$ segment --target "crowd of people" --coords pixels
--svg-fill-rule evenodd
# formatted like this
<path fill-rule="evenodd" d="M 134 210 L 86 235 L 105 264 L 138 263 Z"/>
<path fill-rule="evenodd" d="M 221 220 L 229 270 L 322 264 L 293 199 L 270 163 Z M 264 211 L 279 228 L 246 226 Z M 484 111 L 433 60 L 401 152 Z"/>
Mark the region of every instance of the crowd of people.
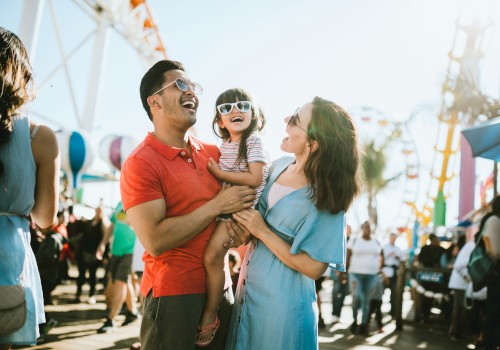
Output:
<path fill-rule="evenodd" d="M 434 233 L 429 234 L 427 244 L 420 248 L 414 260 L 410 262 L 406 253 L 395 244 L 398 237 L 398 232 L 390 232 L 387 243 L 383 247 L 371 232 L 370 222 L 363 223 L 360 228 L 360 234 L 353 236 L 349 227 L 347 250 L 347 273 L 334 271 L 328 276 L 333 280 L 332 299 L 332 324 L 340 322 L 340 313 L 346 296 L 351 294 L 352 298 L 351 308 L 353 322 L 350 327 L 351 333 L 367 336 L 374 327 L 370 327 L 370 323 L 375 319 L 377 332 L 383 332 L 381 305 L 383 296 L 387 291 L 390 307 L 386 319 L 397 320 L 397 293 L 403 293 L 403 289 L 397 290 L 398 271 L 404 262 L 405 270 L 413 266 L 412 273 L 402 274 L 403 278 L 418 278 L 419 274 L 425 271 L 438 278 L 428 280 L 424 278 L 419 283 L 420 292 L 413 288 L 414 307 L 415 319 L 425 324 L 447 323 L 449 338 L 453 341 L 464 340 L 471 337 L 476 349 L 496 349 L 499 343 L 498 332 L 498 323 L 500 296 L 496 278 L 490 284 L 478 291 L 473 290 L 472 281 L 467 268 L 472 251 L 477 244 L 483 245 L 492 257 L 498 257 L 499 249 L 499 241 L 500 195 L 492 199 L 490 211 L 477 222 L 476 234 L 467 241 L 466 230 L 462 227 L 451 241 L 447 239 L 442 240 Z M 319 327 L 325 327 L 325 323 L 320 314 L 318 322 Z M 318 293 L 325 278 L 322 277 L 316 287 Z M 434 292 L 441 296 L 437 299 L 426 292 Z M 431 313 L 431 307 L 436 307 L 440 312 Z M 464 226 L 471 227 L 473 222 L 466 222 Z"/>
<path fill-rule="evenodd" d="M 41 281 L 44 305 L 51 305 L 57 302 L 53 300 L 52 293 L 59 284 L 76 284 L 75 296 L 69 302 L 75 304 L 85 302 L 92 305 L 96 303 L 97 284 L 98 280 L 97 271 L 100 267 L 105 271 L 101 281 L 104 287 L 103 293 L 106 297 L 107 310 L 106 320 L 98 332 L 103 333 L 112 331 L 116 328 L 115 319 L 125 303 L 127 310 L 126 317 L 122 326 L 135 321 L 140 317 L 138 310 L 138 287 L 143 269 L 142 255 L 143 249 L 127 221 L 126 214 L 119 202 L 116 208 L 109 218 L 103 212 L 103 208 L 97 207 L 93 218 L 88 219 L 84 217 L 78 218 L 73 214 L 73 207 L 69 206 L 57 213 L 57 222 L 49 228 L 41 230 L 32 222 L 30 226 L 31 242 L 31 248 L 35 256 Z M 40 324 L 40 342 L 43 338 L 58 322 L 46 314 L 46 322 Z M 69 270 L 71 265 L 75 266 L 78 272 L 76 276 L 70 276 Z M 82 298 L 83 287 L 87 282 L 89 286 L 89 292 Z M 64 203 L 59 206 L 64 208 Z"/>
<path fill-rule="evenodd" d="M 76 219 L 70 208 L 58 207 L 59 189 L 59 151 L 53 131 L 29 120 L 21 108 L 33 97 L 31 68 L 25 48 L 15 34 L 0 27 L 1 96 L 0 101 L 0 230 L 3 236 L 0 248 L 0 287 L 22 286 L 28 316 L 20 328 L 0 336 L 0 349 L 10 349 L 13 344 L 31 345 L 56 322 L 45 314 L 43 305 L 52 302 L 51 291 L 68 277 L 68 260 L 78 266 L 74 303 L 96 303 L 97 268 L 106 266 L 105 284 L 108 308 L 105 320 L 98 332 L 112 332 L 116 327 L 116 318 L 125 303 L 127 311 L 124 324 L 141 319 L 140 343 L 133 346 L 145 349 L 318 349 L 318 328 L 322 326 L 317 291 L 328 268 L 334 281 L 333 302 L 333 320 L 338 322 L 345 295 L 352 293 L 353 333 L 369 334 L 371 318 L 374 313 L 378 331 L 383 331 L 381 304 L 385 288 L 391 289 L 391 315 L 395 318 L 397 270 L 406 257 L 395 244 L 396 233 L 390 235 L 384 247 L 375 239 L 371 222 L 362 223 L 360 235 L 352 236 L 346 221 L 346 213 L 361 188 L 359 143 L 356 127 L 350 114 L 336 103 L 316 96 L 284 119 L 286 135 L 279 148 L 288 155 L 270 162 L 259 134 L 265 124 L 264 114 L 248 91 L 238 88 L 227 90 L 217 98 L 212 126 L 222 142 L 221 148 L 204 142 L 187 132 L 196 123 L 201 85 L 191 80 L 182 63 L 170 60 L 159 61 L 146 72 L 140 83 L 140 98 L 153 130 L 129 156 L 122 166 L 120 184 L 121 200 L 109 218 L 99 206 L 91 220 Z M 485 302 L 483 325 L 475 337 L 488 350 L 498 347 L 499 305 L 499 279 L 488 285 Z M 423 266 L 441 264 L 467 278 L 459 267 L 460 245 L 445 254 L 441 249 L 436 236 L 430 236 L 431 244 L 423 248 L 418 259 Z M 489 253 L 496 259 L 500 259 L 500 205 L 495 197 L 492 214 L 485 219 L 483 241 Z M 454 282 L 453 273 L 450 282 L 455 298 L 449 335 L 459 337 L 462 287 Z M 246 250 L 238 272 L 238 256 L 231 253 L 231 265 L 226 252 L 243 246 Z M 134 254 L 141 257 L 144 264 L 142 276 L 133 274 Z M 141 317 L 132 280 L 140 279 Z M 90 287 L 88 295 L 84 297 L 83 286 L 88 281 Z M 421 310 L 431 311 L 427 300 Z"/>

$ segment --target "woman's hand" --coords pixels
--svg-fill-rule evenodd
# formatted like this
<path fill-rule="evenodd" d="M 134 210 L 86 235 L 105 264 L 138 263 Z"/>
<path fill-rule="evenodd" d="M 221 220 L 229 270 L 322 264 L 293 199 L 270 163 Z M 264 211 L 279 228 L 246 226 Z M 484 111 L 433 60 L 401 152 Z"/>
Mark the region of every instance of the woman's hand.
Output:
<path fill-rule="evenodd" d="M 245 245 L 251 240 L 252 236 L 250 232 L 242 225 L 232 220 L 226 221 L 226 226 L 227 232 L 231 239 L 230 243 L 224 243 L 224 247 L 228 249 L 231 248 L 236 248 L 241 245 Z"/>
<path fill-rule="evenodd" d="M 266 224 L 261 215 L 257 210 L 253 209 L 246 209 L 233 214 L 233 218 L 239 223 L 246 227 L 246 228 L 254 237 L 260 238 L 269 230 Z"/>

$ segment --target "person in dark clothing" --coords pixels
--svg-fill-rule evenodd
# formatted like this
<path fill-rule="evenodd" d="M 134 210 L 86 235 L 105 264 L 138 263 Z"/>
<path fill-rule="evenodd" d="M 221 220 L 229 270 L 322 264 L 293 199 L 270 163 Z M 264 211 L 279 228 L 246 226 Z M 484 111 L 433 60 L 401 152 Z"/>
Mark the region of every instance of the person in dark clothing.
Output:
<path fill-rule="evenodd" d="M 64 245 L 64 238 L 62 234 L 56 230 L 55 231 L 55 224 L 52 229 L 47 231 L 45 235 L 45 239 L 41 242 L 35 255 L 40 276 L 44 301 L 44 305 L 53 305 L 52 295 L 52 291 L 56 288 L 59 283 L 59 258 Z M 42 343 L 44 340 L 44 336 L 59 322 L 46 313 L 45 312 L 46 322 L 39 325 L 39 330 L 40 336 L 37 341 Z"/>
<path fill-rule="evenodd" d="M 52 300 L 51 293 L 57 285 L 59 279 L 58 270 L 58 265 L 59 257 L 63 247 L 63 236 L 58 232 L 54 230 L 50 230 L 46 235 L 44 240 L 40 245 L 35 255 L 40 275 L 44 300 L 44 305 L 52 304 Z"/>
<path fill-rule="evenodd" d="M 332 325 L 340 321 L 340 317 L 345 298 L 350 292 L 350 288 L 347 273 L 334 270 L 332 270 L 331 277 L 334 282 L 334 285 L 332 291 Z M 349 242 L 352 233 L 352 229 L 350 225 L 346 225 L 346 241 Z"/>
<path fill-rule="evenodd" d="M 431 233 L 429 237 L 430 244 L 427 245 L 421 248 L 420 254 L 418 256 L 418 260 L 420 264 L 424 267 L 429 268 L 441 268 L 441 257 L 445 252 L 444 248 L 440 246 L 440 240 L 435 234 Z M 426 297 L 422 295 L 422 304 L 421 313 L 418 317 L 424 322 L 428 320 L 430 315 L 430 311 L 432 306 L 433 299 Z M 423 288 L 428 291 L 439 292 L 441 288 L 441 285 L 435 282 L 425 281 L 420 281 Z"/>
<path fill-rule="evenodd" d="M 69 280 L 69 260 L 73 259 L 73 255 L 71 250 L 69 246 L 68 233 L 66 225 L 67 225 L 67 211 L 62 210 L 57 213 L 57 224 L 54 228 L 54 231 L 58 232 L 62 236 L 62 240 L 63 246 L 58 259 L 58 280 L 57 284 L 59 284 L 63 281 Z"/>
<path fill-rule="evenodd" d="M 103 236 L 105 225 L 103 220 L 102 209 L 99 207 L 95 209 L 95 215 L 93 219 L 87 223 L 82 237 L 79 242 L 79 246 L 76 255 L 76 259 L 79 273 L 77 281 L 77 290 L 76 297 L 73 301 L 73 303 L 77 303 L 81 302 L 82 287 L 86 280 L 86 273 L 88 269 L 89 275 L 88 281 L 90 286 L 89 297 L 88 301 L 90 305 L 96 303 L 94 295 L 96 290 L 96 272 L 101 262 L 97 257 L 96 253 Z"/>
<path fill-rule="evenodd" d="M 436 268 L 440 267 L 440 263 L 441 257 L 445 250 L 440 245 L 440 240 L 435 234 L 431 233 L 429 237 L 430 244 L 427 245 L 421 248 L 420 254 L 418 256 L 418 260 L 424 267 L 431 268 Z"/>

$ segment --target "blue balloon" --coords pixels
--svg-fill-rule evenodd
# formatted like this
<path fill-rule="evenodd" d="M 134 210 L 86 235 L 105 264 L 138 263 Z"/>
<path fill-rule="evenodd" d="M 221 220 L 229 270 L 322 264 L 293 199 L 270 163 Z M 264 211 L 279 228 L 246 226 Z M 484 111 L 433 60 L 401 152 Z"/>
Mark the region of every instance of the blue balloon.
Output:
<path fill-rule="evenodd" d="M 72 189 L 76 190 L 80 185 L 82 175 L 91 164 L 93 160 L 93 154 L 89 138 L 84 131 L 76 131 L 62 130 L 57 132 L 59 142 L 59 146 L 61 154 L 61 167 L 68 179 L 68 182 Z"/>
<path fill-rule="evenodd" d="M 69 141 L 69 157 L 71 170 L 74 175 L 79 174 L 83 167 L 85 162 L 86 148 L 85 141 L 81 133 L 75 131 L 71 135 Z M 73 176 L 73 188 L 77 188 L 77 176 Z"/>

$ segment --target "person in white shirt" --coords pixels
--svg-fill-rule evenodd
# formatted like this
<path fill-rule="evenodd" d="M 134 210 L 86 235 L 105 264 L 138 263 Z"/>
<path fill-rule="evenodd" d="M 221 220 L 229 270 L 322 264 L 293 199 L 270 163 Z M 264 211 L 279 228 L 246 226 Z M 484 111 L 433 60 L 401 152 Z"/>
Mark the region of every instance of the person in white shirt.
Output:
<path fill-rule="evenodd" d="M 359 331 L 363 335 L 368 335 L 368 327 L 370 304 L 373 292 L 377 289 L 375 287 L 378 280 L 378 274 L 382 274 L 381 269 L 383 265 L 383 259 L 382 248 L 380 244 L 375 238 L 371 237 L 371 228 L 369 222 L 364 222 L 361 227 L 363 236 L 350 239 L 347 245 L 347 267 L 353 300 L 352 305 L 353 315 L 354 321 L 351 327 L 351 332 L 356 333 L 358 329 L 357 320 L 358 308 L 362 308 L 362 316 L 361 325 Z"/>
<path fill-rule="evenodd" d="M 454 262 L 448 285 L 448 287 L 453 293 L 453 301 L 451 322 L 449 330 L 449 333 L 451 340 L 456 341 L 460 333 L 459 327 L 462 316 L 464 313 L 464 303 L 465 291 L 470 280 L 467 269 L 467 265 L 471 254 L 475 246 L 475 242 L 472 240 L 463 246 L 458 253 Z M 465 236 L 460 236 L 458 246 L 460 247 L 465 240 Z M 462 240 L 462 244 L 460 244 L 460 240 Z"/>
<path fill-rule="evenodd" d="M 391 310 L 390 313 L 393 319 L 395 316 L 395 305 L 397 272 L 400 262 L 404 260 L 405 256 L 403 252 L 400 248 L 395 245 L 396 240 L 398 236 L 394 231 L 390 233 L 389 241 L 383 248 L 384 261 L 384 265 L 382 271 L 386 279 L 386 283 L 390 289 L 391 292 L 390 297 Z"/>

